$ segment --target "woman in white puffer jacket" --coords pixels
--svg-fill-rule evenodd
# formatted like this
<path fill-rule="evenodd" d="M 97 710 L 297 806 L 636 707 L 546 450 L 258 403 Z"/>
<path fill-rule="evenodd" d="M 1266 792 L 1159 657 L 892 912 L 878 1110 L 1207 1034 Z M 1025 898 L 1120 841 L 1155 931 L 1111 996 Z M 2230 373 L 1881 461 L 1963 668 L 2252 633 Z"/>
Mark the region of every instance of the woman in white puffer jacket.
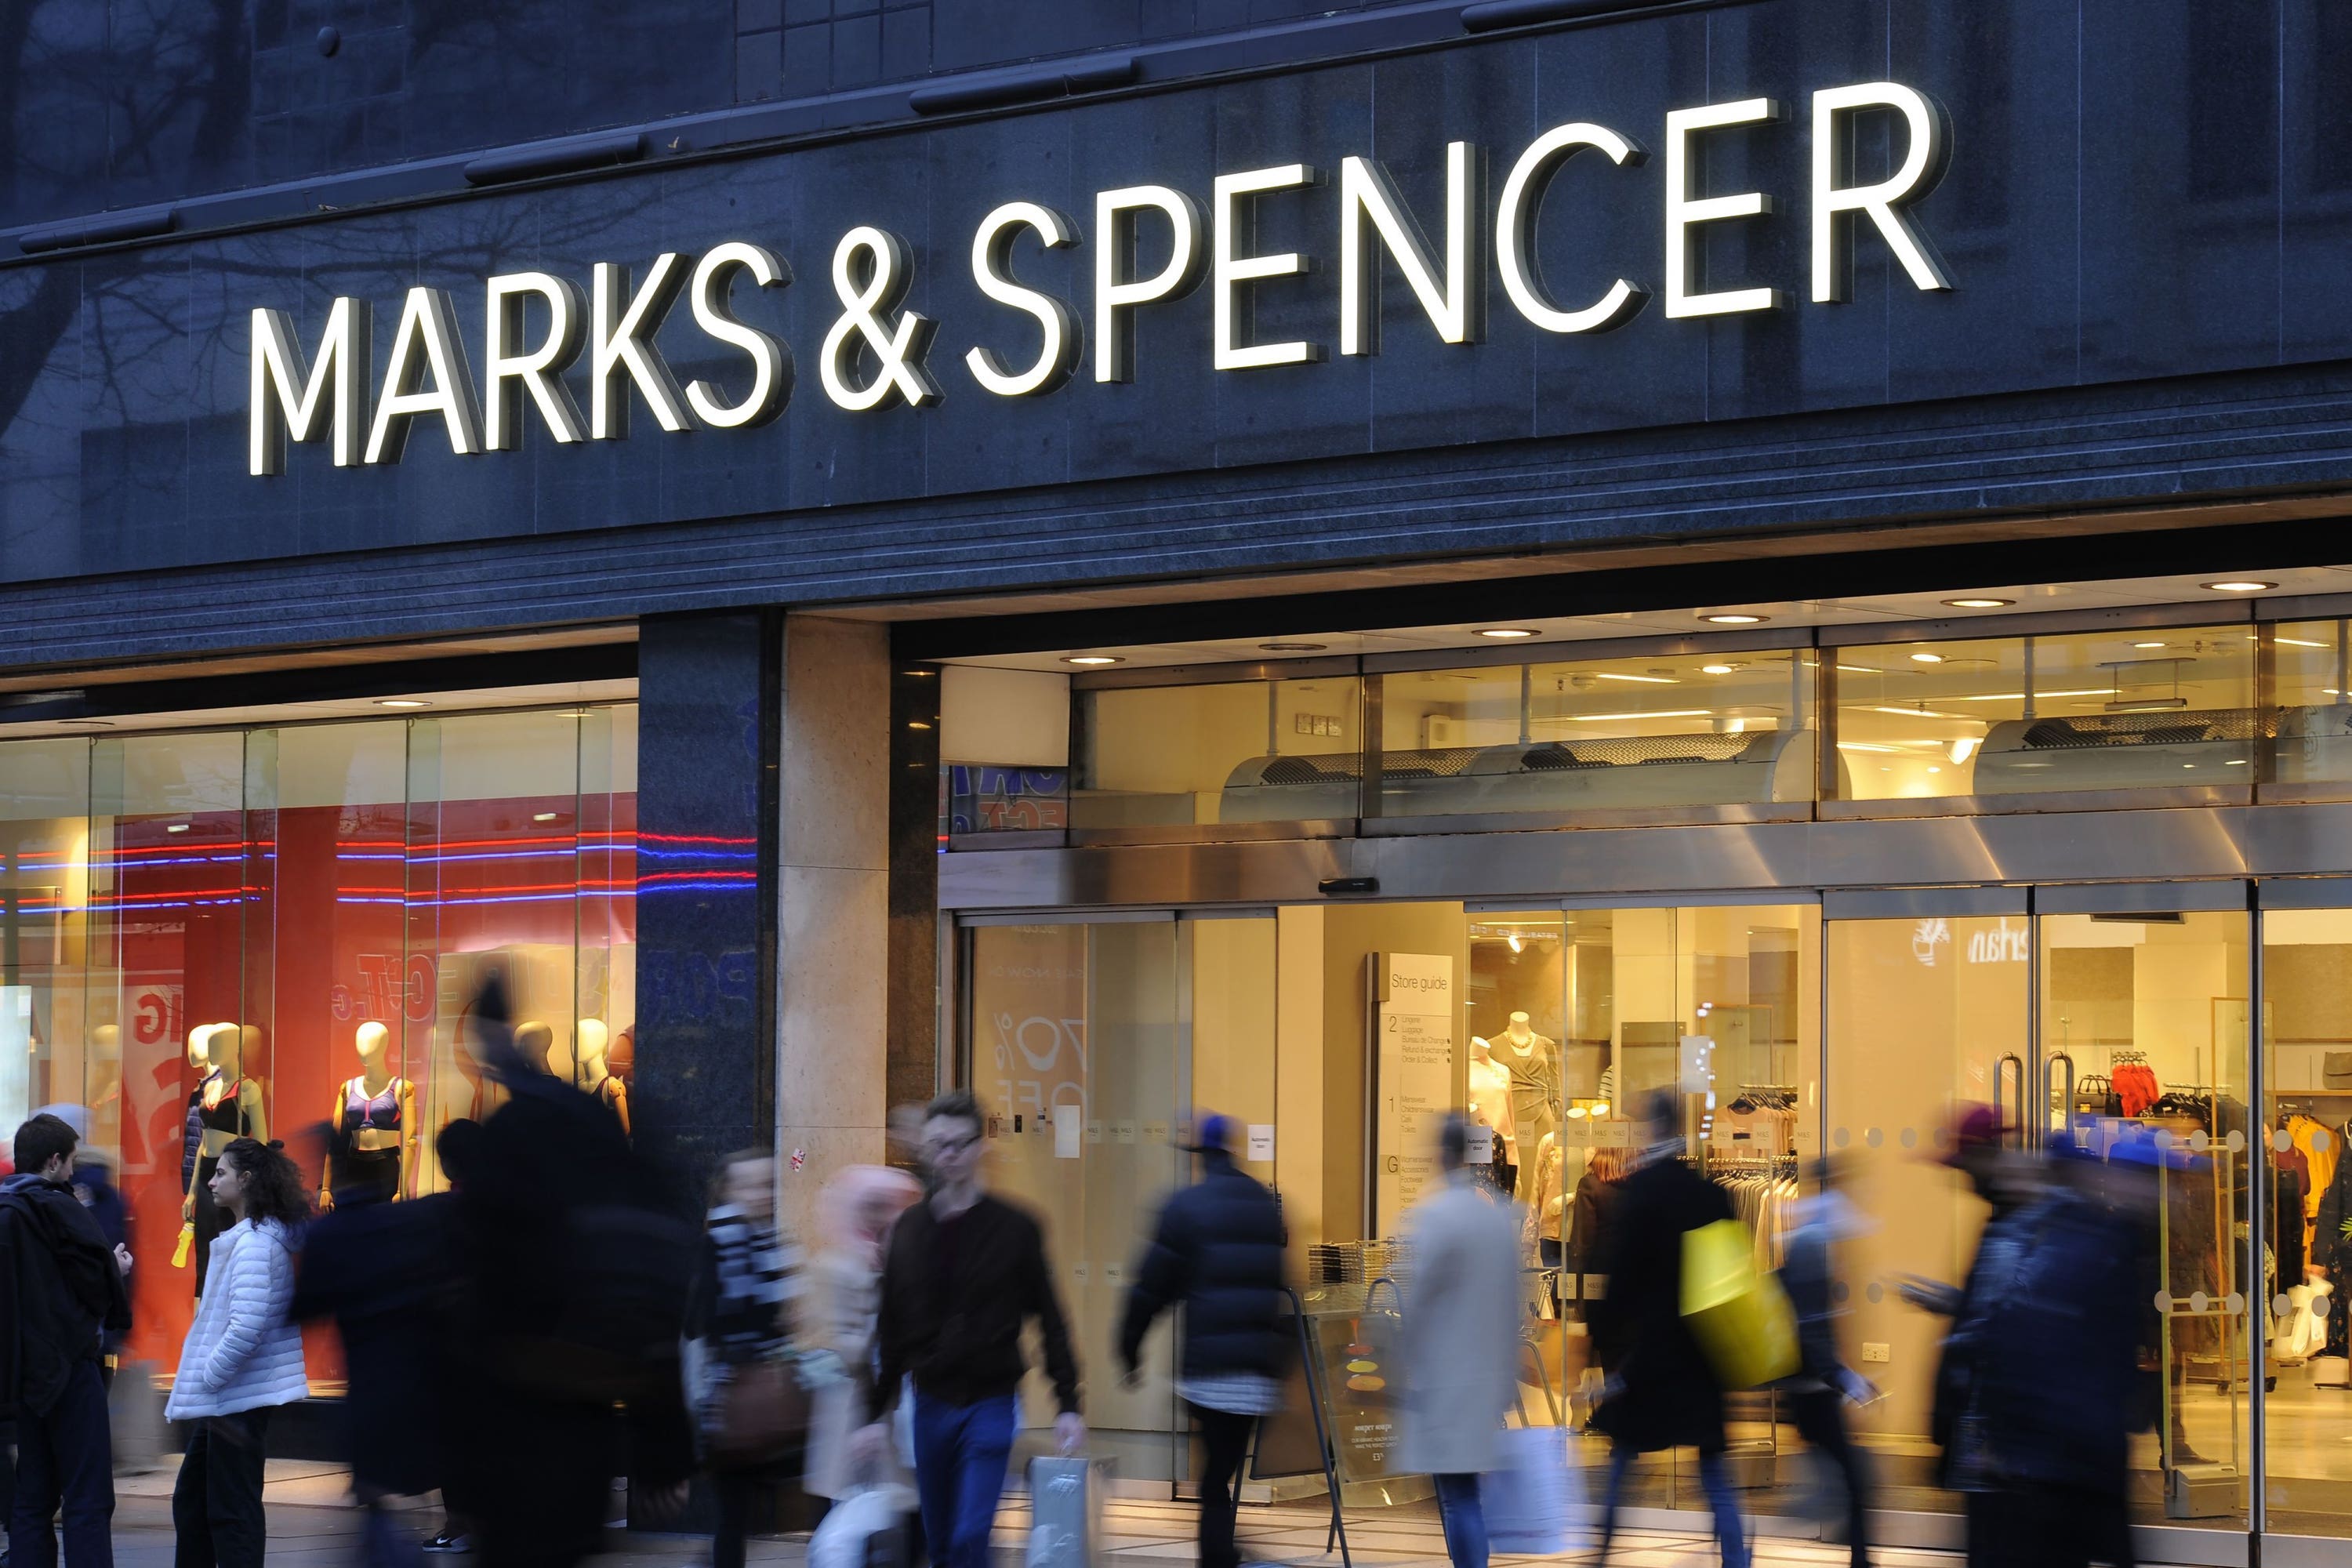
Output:
<path fill-rule="evenodd" d="M 216 1563 L 221 1568 L 261 1568 L 268 1542 L 262 1498 L 264 1442 L 269 1412 L 307 1395 L 299 1329 L 289 1320 L 301 1225 L 308 1216 L 307 1184 L 281 1146 L 240 1137 L 224 1151 L 210 1185 L 215 1201 L 234 1223 L 213 1241 L 205 1292 L 186 1340 L 166 1412 L 168 1418 L 190 1423 L 189 1443 L 172 1500 L 179 1563 Z"/>

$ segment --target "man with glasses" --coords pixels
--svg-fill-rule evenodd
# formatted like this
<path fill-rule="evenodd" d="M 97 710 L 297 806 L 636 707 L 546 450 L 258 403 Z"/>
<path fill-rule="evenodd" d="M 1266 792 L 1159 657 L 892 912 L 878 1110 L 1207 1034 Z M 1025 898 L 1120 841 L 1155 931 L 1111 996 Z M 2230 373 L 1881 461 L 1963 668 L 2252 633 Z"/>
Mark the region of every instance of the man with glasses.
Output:
<path fill-rule="evenodd" d="M 1055 1431 L 1063 1454 L 1075 1453 L 1085 1441 L 1076 1369 L 1036 1220 L 1025 1212 L 985 1193 L 981 1178 L 983 1125 L 978 1104 L 967 1090 L 943 1095 L 928 1106 L 921 1140 L 928 1198 L 899 1217 L 888 1241 L 880 1286 L 877 1334 L 878 1419 L 857 1436 L 860 1454 L 872 1456 L 887 1442 L 887 1416 L 904 1376 L 912 1376 L 917 1487 L 926 1540 L 940 1568 L 990 1568 L 990 1534 L 1019 1417 L 1019 1385 L 1026 1368 L 1020 1338 L 1025 1321 L 1037 1320 L 1045 1366 L 1060 1410 Z"/>

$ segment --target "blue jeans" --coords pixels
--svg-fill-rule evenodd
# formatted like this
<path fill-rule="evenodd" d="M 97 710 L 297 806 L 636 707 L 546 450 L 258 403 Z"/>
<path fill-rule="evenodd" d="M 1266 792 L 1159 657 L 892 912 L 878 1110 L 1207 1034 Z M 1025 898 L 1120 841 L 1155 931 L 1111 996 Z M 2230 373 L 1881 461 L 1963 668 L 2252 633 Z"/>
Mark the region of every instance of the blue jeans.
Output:
<path fill-rule="evenodd" d="M 1017 1394 L 1008 1394 L 961 1406 L 946 1404 L 917 1391 L 913 1426 L 917 1488 L 923 1525 L 931 1559 L 938 1568 L 991 1568 L 990 1536 L 1007 1472 L 1017 1417 Z"/>
<path fill-rule="evenodd" d="M 18 1411 L 16 1493 L 9 1526 L 10 1563 L 25 1568 L 55 1568 L 58 1555 L 56 1521 L 62 1507 L 65 1556 L 69 1568 L 112 1568 L 110 1521 L 114 1509 L 110 1426 L 106 1394 L 97 1360 L 77 1361 L 57 1404 L 46 1414 Z"/>
<path fill-rule="evenodd" d="M 1433 1476 L 1443 1531 L 1452 1568 L 1486 1568 L 1490 1552 L 1477 1473 L 1447 1473 Z"/>
<path fill-rule="evenodd" d="M 1723 1568 L 1748 1568 L 1749 1555 L 1742 1520 L 1732 1486 L 1727 1458 L 1722 1455 L 1699 1455 L 1700 1481 L 1713 1514 Z M 1601 1526 L 1599 1562 L 1606 1562 L 1626 1474 L 1637 1454 L 1622 1446 L 1612 1447 Z"/>

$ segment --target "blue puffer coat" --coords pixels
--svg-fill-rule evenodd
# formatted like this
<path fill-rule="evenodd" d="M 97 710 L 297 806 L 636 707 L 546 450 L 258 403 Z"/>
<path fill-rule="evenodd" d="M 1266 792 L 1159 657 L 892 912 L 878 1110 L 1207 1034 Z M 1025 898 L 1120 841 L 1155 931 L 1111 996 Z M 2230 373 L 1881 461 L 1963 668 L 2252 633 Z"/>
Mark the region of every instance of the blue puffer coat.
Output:
<path fill-rule="evenodd" d="M 1180 1376 L 1195 1378 L 1247 1372 L 1279 1378 L 1285 1370 L 1287 1342 L 1281 1322 L 1285 1230 L 1278 1200 L 1263 1184 L 1235 1168 L 1229 1153 L 1211 1152 L 1202 1154 L 1202 1174 L 1199 1183 L 1170 1196 L 1129 1293 L 1119 1341 L 1121 1363 L 1131 1369 L 1138 1363 L 1145 1334 L 1157 1315 L 1181 1304 L 1185 1316 Z"/>

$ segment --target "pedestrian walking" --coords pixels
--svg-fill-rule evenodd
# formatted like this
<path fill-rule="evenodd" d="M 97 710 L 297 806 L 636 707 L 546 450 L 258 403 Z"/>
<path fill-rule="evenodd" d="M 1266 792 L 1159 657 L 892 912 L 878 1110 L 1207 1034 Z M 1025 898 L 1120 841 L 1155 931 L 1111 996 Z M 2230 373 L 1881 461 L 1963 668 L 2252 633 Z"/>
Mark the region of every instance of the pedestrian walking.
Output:
<path fill-rule="evenodd" d="M 185 1342 L 165 1415 L 190 1425 L 188 1445 L 172 1497 L 178 1568 L 260 1568 L 268 1543 L 263 1499 L 265 1442 L 271 1411 L 308 1395 L 299 1331 L 289 1317 L 300 1233 L 309 1213 L 306 1183 L 280 1145 L 239 1137 L 226 1145 L 210 1177 L 210 1195 L 227 1225 L 214 1239 L 208 1284 Z"/>
<path fill-rule="evenodd" d="M 9 1562 L 18 1568 L 54 1568 L 60 1512 L 68 1568 L 110 1568 L 110 1522 L 114 1506 L 110 1419 L 100 1369 L 102 1335 L 126 1331 L 131 1318 L 124 1280 L 131 1263 L 127 1247 L 110 1246 L 69 1184 L 78 1137 L 70 1124 L 43 1113 L 22 1123 L 14 1135 L 15 1173 L 0 1183 L 0 1300 L 11 1305 L 0 1317 L 0 1397 L 16 1425 L 15 1493 L 8 1523 Z"/>
<path fill-rule="evenodd" d="M 434 1367 L 440 1353 L 437 1310 L 451 1283 L 457 1240 L 447 1226 L 449 1205 L 431 1200 L 394 1201 L 393 1190 L 371 1173 L 355 1173 L 333 1193 L 333 1207 L 308 1229 L 299 1257 L 289 1315 L 297 1321 L 331 1319 L 342 1346 L 347 1376 L 344 1432 L 354 1496 L 364 1512 L 363 1556 L 372 1568 L 385 1568 L 412 1560 L 415 1550 L 384 1503 L 393 1497 L 423 1495 L 445 1481 Z M 332 1166 L 341 1171 L 354 1163 L 338 1158 Z"/>
<path fill-rule="evenodd" d="M 693 1398 L 698 1430 L 707 1438 L 719 1435 L 729 1388 L 752 1364 L 782 1358 L 793 1334 L 795 1303 L 804 1283 L 797 1247 L 778 1228 L 775 1214 L 776 1162 L 766 1151 L 740 1151 L 723 1161 L 712 1180 L 701 1270 L 688 1330 L 699 1346 Z M 753 1500 L 762 1482 L 775 1479 L 775 1470 L 714 1466 L 710 1473 L 717 1510 L 712 1549 L 713 1568 L 743 1568 Z"/>
<path fill-rule="evenodd" d="M 1622 1184 L 1598 1270 L 1607 1278 L 1607 1290 L 1589 1310 L 1597 1351 L 1611 1372 L 1595 1426 L 1612 1441 L 1602 1519 L 1601 1560 L 1605 1562 L 1628 1471 L 1637 1455 L 1685 1446 L 1698 1449 L 1700 1481 L 1712 1510 L 1723 1568 L 1746 1568 L 1749 1554 L 1727 1461 L 1723 1392 L 1716 1373 L 1681 1316 L 1684 1237 L 1691 1230 L 1736 1216 L 1727 1194 L 1685 1163 L 1681 1098 L 1672 1090 L 1658 1090 L 1646 1100 L 1641 1119 L 1646 1143 Z"/>
<path fill-rule="evenodd" d="M 813 1394 L 803 1490 L 830 1503 L 845 1497 L 860 1483 L 908 1484 L 898 1459 L 895 1447 L 863 1474 L 851 1457 L 852 1438 L 871 1418 L 875 1406 L 874 1352 L 884 1251 L 891 1229 L 903 1211 L 921 1199 L 921 1187 L 910 1174 L 887 1166 L 858 1164 L 845 1167 L 828 1183 L 818 1197 L 822 1244 L 811 1259 L 805 1345 L 824 1372 Z"/>
<path fill-rule="evenodd" d="M 877 1413 L 887 1417 L 905 1374 L 913 1380 L 917 1485 L 927 1544 L 940 1568 L 990 1568 L 989 1540 L 1018 1419 L 1018 1386 L 1026 1369 L 1021 1341 L 1023 1326 L 1034 1319 L 1059 1412 L 1055 1429 L 1061 1453 L 1076 1453 L 1085 1441 L 1077 1371 L 1037 1222 L 1024 1211 L 985 1193 L 981 1173 L 984 1121 L 971 1093 L 955 1090 L 927 1107 L 922 1144 L 929 1195 L 895 1226 L 886 1252 L 877 1319 Z M 858 1434 L 859 1458 L 877 1457 L 889 1436 L 879 1418 Z"/>
<path fill-rule="evenodd" d="M 1848 1405 L 1866 1405 L 1877 1397 L 1876 1388 L 1843 1363 L 1835 1326 L 1843 1313 L 1834 1301 L 1835 1247 L 1864 1230 L 1863 1222 L 1843 1190 L 1843 1164 L 1826 1159 L 1814 1164 L 1815 1193 L 1795 1204 L 1784 1245 L 1780 1280 L 1798 1319 L 1801 1368 L 1790 1385 L 1792 1418 L 1799 1434 L 1842 1479 L 1845 1500 L 1844 1519 L 1852 1568 L 1868 1568 L 1866 1517 L 1872 1493 L 1867 1461 L 1853 1441 L 1845 1412 Z"/>
<path fill-rule="evenodd" d="M 1441 1127 L 1437 1149 L 1443 1182 L 1404 1215 L 1408 1274 L 1402 1286 L 1397 1364 L 1402 1379 L 1402 1426 L 1395 1467 L 1403 1473 L 1429 1474 L 1434 1482 L 1446 1548 L 1453 1568 L 1486 1568 L 1489 1547 L 1478 1477 L 1501 1468 L 1504 1416 L 1517 1394 L 1517 1367 L 1520 1348 L 1519 1211 L 1467 1165 L 1468 1129 L 1461 1117 L 1450 1115 Z"/>
<path fill-rule="evenodd" d="M 1232 1152 L 1233 1122 L 1214 1113 L 1202 1118 L 1191 1151 L 1200 1158 L 1200 1180 L 1167 1199 L 1128 1293 L 1118 1350 L 1128 1386 L 1139 1384 L 1142 1342 L 1156 1317 L 1181 1307 L 1184 1329 L 1176 1386 L 1200 1432 L 1202 1454 L 1198 1535 L 1201 1568 L 1236 1568 L 1235 1491 L 1257 1419 L 1280 1409 L 1281 1376 L 1287 1358 L 1282 1326 L 1285 1228 L 1279 1203 L 1271 1192 L 1235 1165 Z"/>

